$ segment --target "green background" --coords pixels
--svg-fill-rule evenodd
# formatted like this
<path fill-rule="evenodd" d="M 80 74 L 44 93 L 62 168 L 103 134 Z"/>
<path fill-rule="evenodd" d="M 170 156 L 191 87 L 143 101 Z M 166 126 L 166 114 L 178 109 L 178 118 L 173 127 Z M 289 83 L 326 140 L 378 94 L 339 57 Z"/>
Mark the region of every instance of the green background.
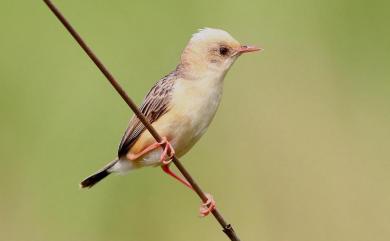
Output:
<path fill-rule="evenodd" d="M 241 57 L 226 77 L 222 104 L 207 134 L 182 160 L 184 164 L 205 190 L 213 194 L 221 211 L 233 225 L 243 241 L 384 241 L 390 239 L 390 27 L 389 2 L 344 0 L 316 1 L 303 0 L 293 1 L 258 0 L 254 1 L 148 1 L 56 0 L 60 8 L 138 104 L 152 84 L 176 66 L 180 53 L 193 32 L 204 26 L 225 29 L 241 42 L 260 45 L 266 51 Z M 41 1 L 2 1 L 0 9 L 0 156 L 1 164 L 0 187 L 0 241 L 86 241 L 227 240 L 213 217 L 201 219 L 196 215 L 200 202 L 196 195 L 162 173 L 159 168 L 146 168 L 123 177 L 113 176 L 89 191 L 78 189 L 79 181 L 114 157 L 131 112 L 102 75 Z"/>

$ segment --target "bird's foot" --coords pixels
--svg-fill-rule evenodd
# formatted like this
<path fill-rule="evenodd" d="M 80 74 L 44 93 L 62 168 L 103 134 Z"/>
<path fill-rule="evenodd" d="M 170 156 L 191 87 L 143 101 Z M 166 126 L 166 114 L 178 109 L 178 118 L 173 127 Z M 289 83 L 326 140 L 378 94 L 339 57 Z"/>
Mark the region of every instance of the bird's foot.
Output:
<path fill-rule="evenodd" d="M 160 162 L 164 165 L 168 165 L 171 161 L 172 158 L 175 154 L 175 152 L 172 146 L 168 141 L 166 137 L 162 137 L 162 138 L 161 142 L 156 142 L 146 148 L 142 151 L 138 153 L 135 154 L 131 153 L 128 156 L 129 160 L 135 160 L 144 155 L 152 151 L 165 145 L 162 153 L 160 156 Z"/>
<path fill-rule="evenodd" d="M 172 146 L 168 141 L 166 137 L 163 137 L 161 142 L 155 144 L 160 146 L 165 145 L 164 149 L 160 157 L 160 161 L 162 165 L 161 167 L 163 171 L 173 177 L 192 190 L 193 190 L 193 188 L 190 183 L 186 180 L 178 176 L 174 173 L 171 171 L 169 167 L 173 157 L 175 154 L 175 152 Z M 206 216 L 216 208 L 216 203 L 213 198 L 211 194 L 206 193 L 207 200 L 203 203 L 202 202 L 201 206 L 199 210 L 201 218 Z"/>
<path fill-rule="evenodd" d="M 202 203 L 199 212 L 200 210 L 200 215 L 201 217 L 205 217 L 206 216 L 216 208 L 216 203 L 214 199 L 211 194 L 207 193 L 205 194 L 207 198 L 206 202 Z"/>
<path fill-rule="evenodd" d="M 160 161 L 164 166 L 169 165 L 172 159 L 175 154 L 175 152 L 172 146 L 169 142 L 166 137 L 162 137 L 162 141 L 158 143 L 160 146 L 165 145 L 164 149 L 161 155 L 160 156 Z"/>

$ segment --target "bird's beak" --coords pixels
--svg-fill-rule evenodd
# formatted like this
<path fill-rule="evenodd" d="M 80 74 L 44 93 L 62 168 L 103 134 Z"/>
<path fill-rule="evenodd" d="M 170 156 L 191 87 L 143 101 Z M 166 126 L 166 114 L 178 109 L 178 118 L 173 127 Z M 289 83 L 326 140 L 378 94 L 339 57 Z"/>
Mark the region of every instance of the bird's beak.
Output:
<path fill-rule="evenodd" d="M 238 53 L 245 53 L 258 51 L 262 51 L 264 49 L 253 46 L 248 45 L 244 45 L 242 46 L 238 49 Z"/>

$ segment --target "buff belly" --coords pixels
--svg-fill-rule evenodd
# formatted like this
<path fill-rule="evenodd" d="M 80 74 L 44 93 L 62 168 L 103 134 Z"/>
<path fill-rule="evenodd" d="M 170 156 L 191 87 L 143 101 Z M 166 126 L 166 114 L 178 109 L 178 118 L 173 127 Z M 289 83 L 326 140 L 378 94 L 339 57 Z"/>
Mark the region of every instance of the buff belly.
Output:
<path fill-rule="evenodd" d="M 202 84 L 198 83 L 179 82 L 175 84 L 175 90 L 172 98 L 171 109 L 164 115 L 152 124 L 160 135 L 167 138 L 173 147 L 178 158 L 188 152 L 206 131 L 214 116 L 220 102 L 222 91 L 222 82 L 212 81 L 213 86 L 206 82 Z M 130 159 L 131 154 L 137 154 L 155 142 L 155 140 L 148 131 L 144 131 L 129 152 L 126 158 L 119 160 L 110 170 L 114 172 L 124 173 L 130 170 L 148 166 L 156 166 L 160 165 L 160 157 L 162 153 L 162 149 L 158 148 L 134 160 Z"/>

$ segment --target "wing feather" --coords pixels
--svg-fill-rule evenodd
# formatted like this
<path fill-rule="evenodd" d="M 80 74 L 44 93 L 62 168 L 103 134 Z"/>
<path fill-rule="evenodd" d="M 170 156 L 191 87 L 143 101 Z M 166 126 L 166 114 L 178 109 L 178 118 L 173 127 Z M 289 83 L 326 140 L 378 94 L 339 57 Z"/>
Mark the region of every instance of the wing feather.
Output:
<path fill-rule="evenodd" d="M 175 72 L 173 72 L 166 76 L 157 82 L 151 89 L 144 99 L 144 101 L 140 108 L 141 112 L 145 115 L 147 120 L 151 123 L 156 121 L 164 114 L 169 110 L 172 95 L 173 85 L 176 78 Z M 146 129 L 139 119 L 134 115 L 130 121 L 127 129 L 120 143 L 118 153 L 118 157 L 121 157 L 127 154 L 136 141 L 145 130 Z"/>

